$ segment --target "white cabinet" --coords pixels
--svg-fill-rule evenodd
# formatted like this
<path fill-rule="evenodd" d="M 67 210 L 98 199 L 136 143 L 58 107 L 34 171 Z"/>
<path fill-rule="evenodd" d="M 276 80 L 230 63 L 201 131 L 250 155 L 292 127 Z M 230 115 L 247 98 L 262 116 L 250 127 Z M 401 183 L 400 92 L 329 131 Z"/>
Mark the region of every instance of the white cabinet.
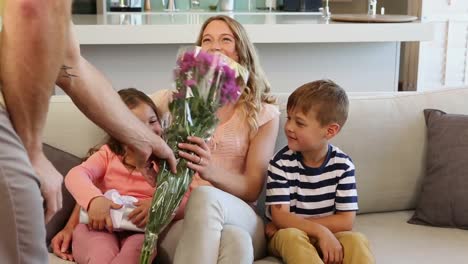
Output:
<path fill-rule="evenodd" d="M 419 7 L 421 13 L 422 21 L 434 23 L 434 37 L 433 41 L 419 43 L 419 51 L 417 85 L 417 90 L 430 90 L 451 87 L 468 86 L 468 0 L 423 0 Z M 409 5 L 414 5 L 414 3 L 409 3 Z"/>

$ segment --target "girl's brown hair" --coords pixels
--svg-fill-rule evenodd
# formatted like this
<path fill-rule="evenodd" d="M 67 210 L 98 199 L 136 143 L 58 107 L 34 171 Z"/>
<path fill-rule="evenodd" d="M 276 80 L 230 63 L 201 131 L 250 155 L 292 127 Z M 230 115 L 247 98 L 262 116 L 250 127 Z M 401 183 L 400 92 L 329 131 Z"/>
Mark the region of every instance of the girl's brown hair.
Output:
<path fill-rule="evenodd" d="M 242 106 L 242 110 L 246 117 L 252 132 L 256 132 L 258 129 L 258 124 L 256 120 L 261 109 L 262 103 L 274 104 L 276 102 L 276 98 L 270 94 L 270 85 L 260 65 L 257 53 L 244 28 L 239 22 L 228 16 L 222 15 L 218 15 L 207 19 L 202 26 L 197 40 L 196 45 L 201 46 L 204 32 L 209 23 L 216 20 L 221 21 L 227 24 L 234 36 L 236 49 L 239 59 L 239 64 L 247 68 L 249 72 L 249 78 L 237 103 L 238 106 Z"/>
<path fill-rule="evenodd" d="M 119 96 L 129 109 L 133 109 L 143 103 L 146 104 L 154 110 L 159 123 L 160 121 L 158 114 L 158 110 L 155 104 L 150 97 L 143 92 L 135 88 L 125 88 L 127 89 L 122 89 L 118 91 Z M 104 143 L 98 145 L 94 147 L 89 150 L 85 159 L 89 158 L 93 154 L 99 150 L 102 145 L 107 145 L 113 153 L 120 156 L 124 156 L 126 154 L 124 145 L 116 139 L 110 136 L 108 136 Z"/>

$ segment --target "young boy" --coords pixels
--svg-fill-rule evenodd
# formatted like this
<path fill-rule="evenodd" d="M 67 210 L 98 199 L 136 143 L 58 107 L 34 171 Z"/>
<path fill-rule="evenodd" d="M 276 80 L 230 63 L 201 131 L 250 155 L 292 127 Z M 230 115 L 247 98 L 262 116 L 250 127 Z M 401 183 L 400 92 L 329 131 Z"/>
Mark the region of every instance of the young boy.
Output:
<path fill-rule="evenodd" d="M 351 159 L 339 149 L 327 142 L 336 136 L 345 123 L 348 113 L 348 99 L 344 90 L 332 81 L 321 80 L 305 84 L 292 93 L 287 102 L 287 121 L 284 128 L 289 144 L 278 152 L 269 163 L 266 204 L 266 215 L 272 222 L 267 225 L 266 232 L 269 241 L 268 248 L 271 254 L 281 257 L 286 264 L 302 264 L 329 263 L 360 264 L 375 263 L 369 248 L 367 239 L 361 234 L 351 231 L 358 206 L 353 164 Z"/>

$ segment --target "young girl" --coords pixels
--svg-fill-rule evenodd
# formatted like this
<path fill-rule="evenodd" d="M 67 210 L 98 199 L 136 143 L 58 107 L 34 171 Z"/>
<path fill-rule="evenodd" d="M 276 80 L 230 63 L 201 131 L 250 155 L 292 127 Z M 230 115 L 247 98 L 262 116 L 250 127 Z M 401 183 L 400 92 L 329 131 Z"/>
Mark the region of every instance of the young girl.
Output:
<path fill-rule="evenodd" d="M 103 193 L 111 189 L 115 189 L 122 195 L 128 195 L 137 198 L 136 207 L 129 215 L 129 219 L 137 226 L 142 228 L 146 225 L 148 212 L 155 189 L 135 167 L 134 154 L 124 145 L 110 137 L 104 145 L 96 151 L 82 164 L 70 170 L 65 179 L 66 186 L 79 205 L 87 211 L 89 219 L 88 225 L 78 223 L 78 211 L 76 207 L 68 225 L 76 226 L 73 233 L 73 258 L 79 263 L 137 263 L 145 234 L 127 231 L 113 232 L 113 227 L 109 209 L 119 209 L 121 206 L 104 197 Z M 156 134 L 161 135 L 162 131 L 156 107 L 152 100 L 144 93 L 133 88 L 119 90 L 119 94 L 124 102 L 136 116 Z M 175 218 L 179 218 L 184 209 L 181 209 Z"/>

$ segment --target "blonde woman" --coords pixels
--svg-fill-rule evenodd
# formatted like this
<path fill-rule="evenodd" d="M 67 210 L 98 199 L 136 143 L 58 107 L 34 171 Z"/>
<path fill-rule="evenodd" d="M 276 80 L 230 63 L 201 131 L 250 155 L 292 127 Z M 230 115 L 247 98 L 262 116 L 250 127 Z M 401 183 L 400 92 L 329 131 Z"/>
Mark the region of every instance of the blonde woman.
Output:
<path fill-rule="evenodd" d="M 185 212 L 185 219 L 175 224 L 167 231 L 167 235 L 161 239 L 161 254 L 167 253 L 170 262 L 178 264 L 193 263 L 207 264 L 214 263 L 252 263 L 255 259 L 263 256 L 265 249 L 264 225 L 262 218 L 255 213 L 253 205 L 260 195 L 264 183 L 269 160 L 273 154 L 279 123 L 279 112 L 275 104 L 275 98 L 270 95 L 270 86 L 261 69 L 255 49 L 241 24 L 228 16 L 216 16 L 208 19 L 203 25 L 196 44 L 210 52 L 220 52 L 230 57 L 248 69 L 250 73 L 249 79 L 237 103 L 223 107 L 217 114 L 220 122 L 211 140 L 207 142 L 200 138 L 188 138 L 186 143 L 180 144 L 180 156 L 190 161 L 189 167 L 197 172 L 191 186 L 192 191 Z M 196 155 L 188 154 L 193 151 Z"/>

